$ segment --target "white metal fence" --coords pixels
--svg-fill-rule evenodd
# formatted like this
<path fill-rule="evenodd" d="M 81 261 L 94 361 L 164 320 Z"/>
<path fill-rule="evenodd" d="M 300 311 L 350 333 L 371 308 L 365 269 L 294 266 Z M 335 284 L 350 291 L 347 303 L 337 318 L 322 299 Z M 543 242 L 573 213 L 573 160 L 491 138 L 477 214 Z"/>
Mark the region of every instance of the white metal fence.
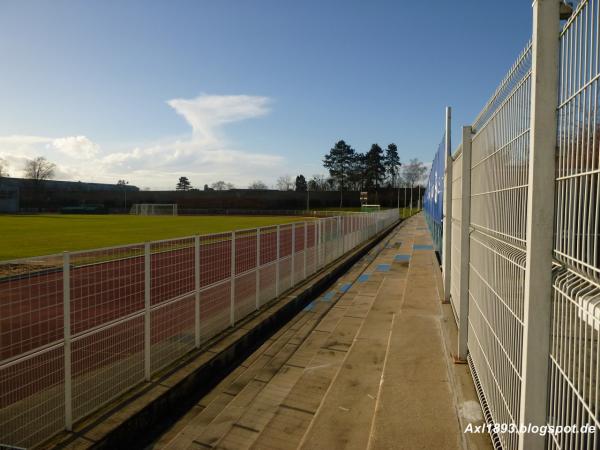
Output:
<path fill-rule="evenodd" d="M 137 385 L 234 324 L 318 270 L 397 221 L 398 209 L 369 213 L 356 213 L 282 225 L 61 254 L 0 263 L 0 445 L 31 446 L 72 425 L 129 389 Z"/>
<path fill-rule="evenodd" d="M 480 397 L 490 422 L 507 425 L 494 433 L 496 446 L 506 449 L 600 449 L 600 433 L 583 432 L 585 426 L 600 428 L 600 241 L 600 118 L 598 106 L 600 71 L 600 0 L 581 0 L 568 19 L 559 28 L 559 13 L 569 16 L 568 9 L 557 0 L 534 1 L 534 29 L 532 43 L 528 44 L 472 125 L 464 128 L 461 148 L 447 161 L 447 173 L 452 181 L 452 196 L 445 203 L 451 252 L 450 267 L 444 267 L 459 330 L 458 355 L 467 359 L 479 388 Z M 576 426 L 577 432 L 528 433 L 508 428 L 530 425 L 556 427 Z M 554 237 L 543 230 L 554 224 Z M 470 179 L 465 178 L 465 167 L 469 168 Z M 471 208 L 465 216 L 465 203 Z"/>

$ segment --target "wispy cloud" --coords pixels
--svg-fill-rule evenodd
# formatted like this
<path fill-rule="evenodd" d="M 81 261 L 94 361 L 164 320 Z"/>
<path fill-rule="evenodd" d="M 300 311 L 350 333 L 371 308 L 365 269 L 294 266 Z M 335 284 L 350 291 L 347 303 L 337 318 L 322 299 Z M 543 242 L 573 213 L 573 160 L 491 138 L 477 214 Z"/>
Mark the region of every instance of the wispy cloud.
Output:
<path fill-rule="evenodd" d="M 26 135 L 0 136 L 0 156 L 8 162 L 10 174 L 18 176 L 27 160 L 41 155 L 56 163 L 58 168 L 57 176 L 63 179 L 96 181 L 112 183 L 121 178 L 127 178 L 133 185 L 172 189 L 178 176 L 187 176 L 199 186 L 222 179 L 243 187 L 253 179 L 274 179 L 283 170 L 284 160 L 281 156 L 243 151 L 228 140 L 224 128 L 226 124 L 259 117 L 269 114 L 271 101 L 266 97 L 242 95 L 202 95 L 192 99 L 174 99 L 167 102 L 177 114 L 181 115 L 192 128 L 189 134 L 176 139 L 168 139 L 152 144 L 123 149 L 103 148 L 88 137 L 80 135 L 76 136 L 50 137 Z"/>
<path fill-rule="evenodd" d="M 195 140 L 211 141 L 216 139 L 215 133 L 225 124 L 242 120 L 263 116 L 269 113 L 270 99 L 266 97 L 242 95 L 219 96 L 215 95 L 202 95 L 191 100 L 183 99 L 170 99 L 167 103 L 191 125 Z"/>

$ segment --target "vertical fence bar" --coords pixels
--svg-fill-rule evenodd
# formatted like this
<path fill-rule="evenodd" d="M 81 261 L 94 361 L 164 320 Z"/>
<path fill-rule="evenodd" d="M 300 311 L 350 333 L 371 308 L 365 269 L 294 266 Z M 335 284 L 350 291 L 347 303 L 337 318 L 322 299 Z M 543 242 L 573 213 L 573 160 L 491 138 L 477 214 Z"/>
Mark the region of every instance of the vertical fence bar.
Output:
<path fill-rule="evenodd" d="M 467 357 L 467 351 L 469 307 L 469 284 L 470 242 L 470 222 L 471 190 L 471 161 L 472 139 L 472 126 L 465 126 L 462 130 L 462 187 L 460 243 L 461 261 L 460 259 L 459 304 L 458 357 L 459 361 L 466 361 Z"/>
<path fill-rule="evenodd" d="M 64 251 L 63 256 L 63 316 L 64 350 L 64 388 L 65 416 L 65 429 L 69 431 L 72 430 L 73 419 L 72 416 L 72 392 L 71 347 L 71 325 L 70 302 L 70 254 Z"/>
<path fill-rule="evenodd" d="M 200 240 L 199 236 L 194 236 L 194 273 L 195 295 L 195 344 L 196 348 L 200 347 L 200 335 L 201 331 L 200 326 Z"/>
<path fill-rule="evenodd" d="M 313 265 L 314 271 L 310 272 L 312 273 L 317 271 L 318 267 L 318 222 L 313 222 L 314 226 L 313 227 L 313 244 L 314 248 L 313 253 Z"/>
<path fill-rule="evenodd" d="M 144 376 L 146 381 L 150 381 L 151 376 L 151 308 L 150 310 L 151 302 L 151 244 L 147 241 L 144 245 L 144 310 Z"/>
<path fill-rule="evenodd" d="M 278 297 L 280 292 L 279 282 L 280 262 L 280 225 L 277 225 L 276 232 L 276 271 L 275 269 L 276 274 L 275 279 L 276 297 Z"/>
<path fill-rule="evenodd" d="M 295 238 L 296 229 L 295 227 L 295 223 L 292 223 L 292 229 L 291 227 L 292 232 L 291 247 L 291 286 L 295 286 L 295 272 L 296 264 L 295 266 L 296 260 L 295 255 L 296 251 Z"/>
<path fill-rule="evenodd" d="M 256 233 L 256 277 L 255 281 L 256 287 L 256 306 L 257 311 L 260 307 L 260 250 L 260 245 L 261 229 L 262 228 L 258 227 Z"/>
<path fill-rule="evenodd" d="M 443 201 L 442 224 L 443 231 L 442 234 L 443 239 L 442 258 L 443 279 L 444 293 L 444 303 L 450 302 L 451 278 L 451 253 L 452 245 L 451 241 L 452 227 L 452 167 L 453 163 L 451 153 L 451 107 L 446 107 L 445 154 L 445 171 Z"/>
<path fill-rule="evenodd" d="M 231 266 L 230 273 L 231 277 L 230 294 L 230 321 L 232 328 L 235 324 L 235 267 L 236 253 L 235 242 L 236 232 L 232 230 L 231 237 Z"/>
<path fill-rule="evenodd" d="M 308 222 L 304 222 L 304 239 L 303 266 L 303 278 L 306 279 L 307 277 L 307 252 L 308 246 L 307 247 L 308 230 Z"/>
<path fill-rule="evenodd" d="M 321 252 L 322 254 L 321 246 L 322 248 L 322 220 L 318 218 L 317 223 L 317 257 L 318 267 L 320 268 L 322 265 L 322 257 Z"/>
<path fill-rule="evenodd" d="M 341 216 L 337 216 L 337 249 L 338 257 L 342 255 L 343 251 L 343 247 L 342 228 L 342 220 Z"/>
<path fill-rule="evenodd" d="M 559 0 L 536 0 L 533 4 L 533 28 L 532 47 L 529 182 L 527 202 L 525 291 L 524 300 L 524 325 L 520 411 L 519 425 L 545 425 L 547 418 L 549 343 L 551 328 L 552 268 L 554 219 L 555 165 L 557 126 L 559 45 Z M 518 447 L 522 450 L 536 450 L 545 448 L 545 437 L 535 433 L 520 433 Z"/>

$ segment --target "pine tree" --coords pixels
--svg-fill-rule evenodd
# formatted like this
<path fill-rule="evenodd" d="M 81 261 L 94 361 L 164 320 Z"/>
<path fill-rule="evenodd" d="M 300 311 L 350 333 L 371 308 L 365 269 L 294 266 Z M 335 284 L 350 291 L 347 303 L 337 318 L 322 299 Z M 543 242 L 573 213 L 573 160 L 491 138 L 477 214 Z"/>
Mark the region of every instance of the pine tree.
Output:
<path fill-rule="evenodd" d="M 379 145 L 374 143 L 369 151 L 366 155 L 366 179 L 368 188 L 373 188 L 377 190 L 385 176 L 385 167 L 383 163 L 384 159 L 383 155 L 383 151 Z"/>
<path fill-rule="evenodd" d="M 187 191 L 191 189 L 191 184 L 188 178 L 184 176 L 180 177 L 178 182 L 176 186 L 176 190 L 179 191 Z"/>
<path fill-rule="evenodd" d="M 343 206 L 343 191 L 346 186 L 354 152 L 350 145 L 346 144 L 344 140 L 339 140 L 324 158 L 324 167 L 328 169 L 331 177 L 337 184 L 340 190 L 340 207 Z"/>

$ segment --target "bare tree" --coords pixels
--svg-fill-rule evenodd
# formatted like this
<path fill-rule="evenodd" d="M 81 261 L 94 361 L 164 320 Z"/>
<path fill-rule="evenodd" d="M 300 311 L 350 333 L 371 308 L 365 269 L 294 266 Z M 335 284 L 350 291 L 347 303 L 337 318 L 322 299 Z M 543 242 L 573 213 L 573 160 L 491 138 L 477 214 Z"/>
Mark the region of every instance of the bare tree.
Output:
<path fill-rule="evenodd" d="M 25 165 L 24 172 L 25 177 L 37 181 L 41 181 L 53 178 L 55 174 L 56 165 L 48 160 L 42 156 L 40 156 L 28 161 L 27 161 Z"/>
<path fill-rule="evenodd" d="M 221 180 L 214 183 L 212 183 L 211 188 L 215 190 L 215 191 L 219 191 L 230 190 L 235 189 L 235 186 L 233 184 L 225 182 Z"/>
<path fill-rule="evenodd" d="M 5 159 L 1 158 L 0 159 L 0 178 L 3 177 L 8 177 L 9 175 L 8 171 L 7 170 L 8 164 Z"/>
<path fill-rule="evenodd" d="M 260 180 L 255 180 L 257 181 L 253 181 L 248 187 L 248 189 L 259 190 L 266 190 L 269 188 L 268 187 L 265 183 Z"/>
<path fill-rule="evenodd" d="M 411 159 L 409 163 L 405 166 L 401 177 L 405 180 L 409 187 L 413 187 L 417 184 L 423 181 L 424 176 L 427 171 L 427 167 L 423 163 L 417 159 Z"/>
<path fill-rule="evenodd" d="M 324 191 L 328 189 L 327 177 L 324 175 L 320 174 L 316 174 L 312 176 L 312 177 L 308 182 L 308 189 L 311 191 Z"/>
<path fill-rule="evenodd" d="M 291 176 L 286 174 L 279 177 L 276 182 L 276 186 L 278 190 L 283 191 L 287 191 L 294 190 L 295 184 Z"/>

